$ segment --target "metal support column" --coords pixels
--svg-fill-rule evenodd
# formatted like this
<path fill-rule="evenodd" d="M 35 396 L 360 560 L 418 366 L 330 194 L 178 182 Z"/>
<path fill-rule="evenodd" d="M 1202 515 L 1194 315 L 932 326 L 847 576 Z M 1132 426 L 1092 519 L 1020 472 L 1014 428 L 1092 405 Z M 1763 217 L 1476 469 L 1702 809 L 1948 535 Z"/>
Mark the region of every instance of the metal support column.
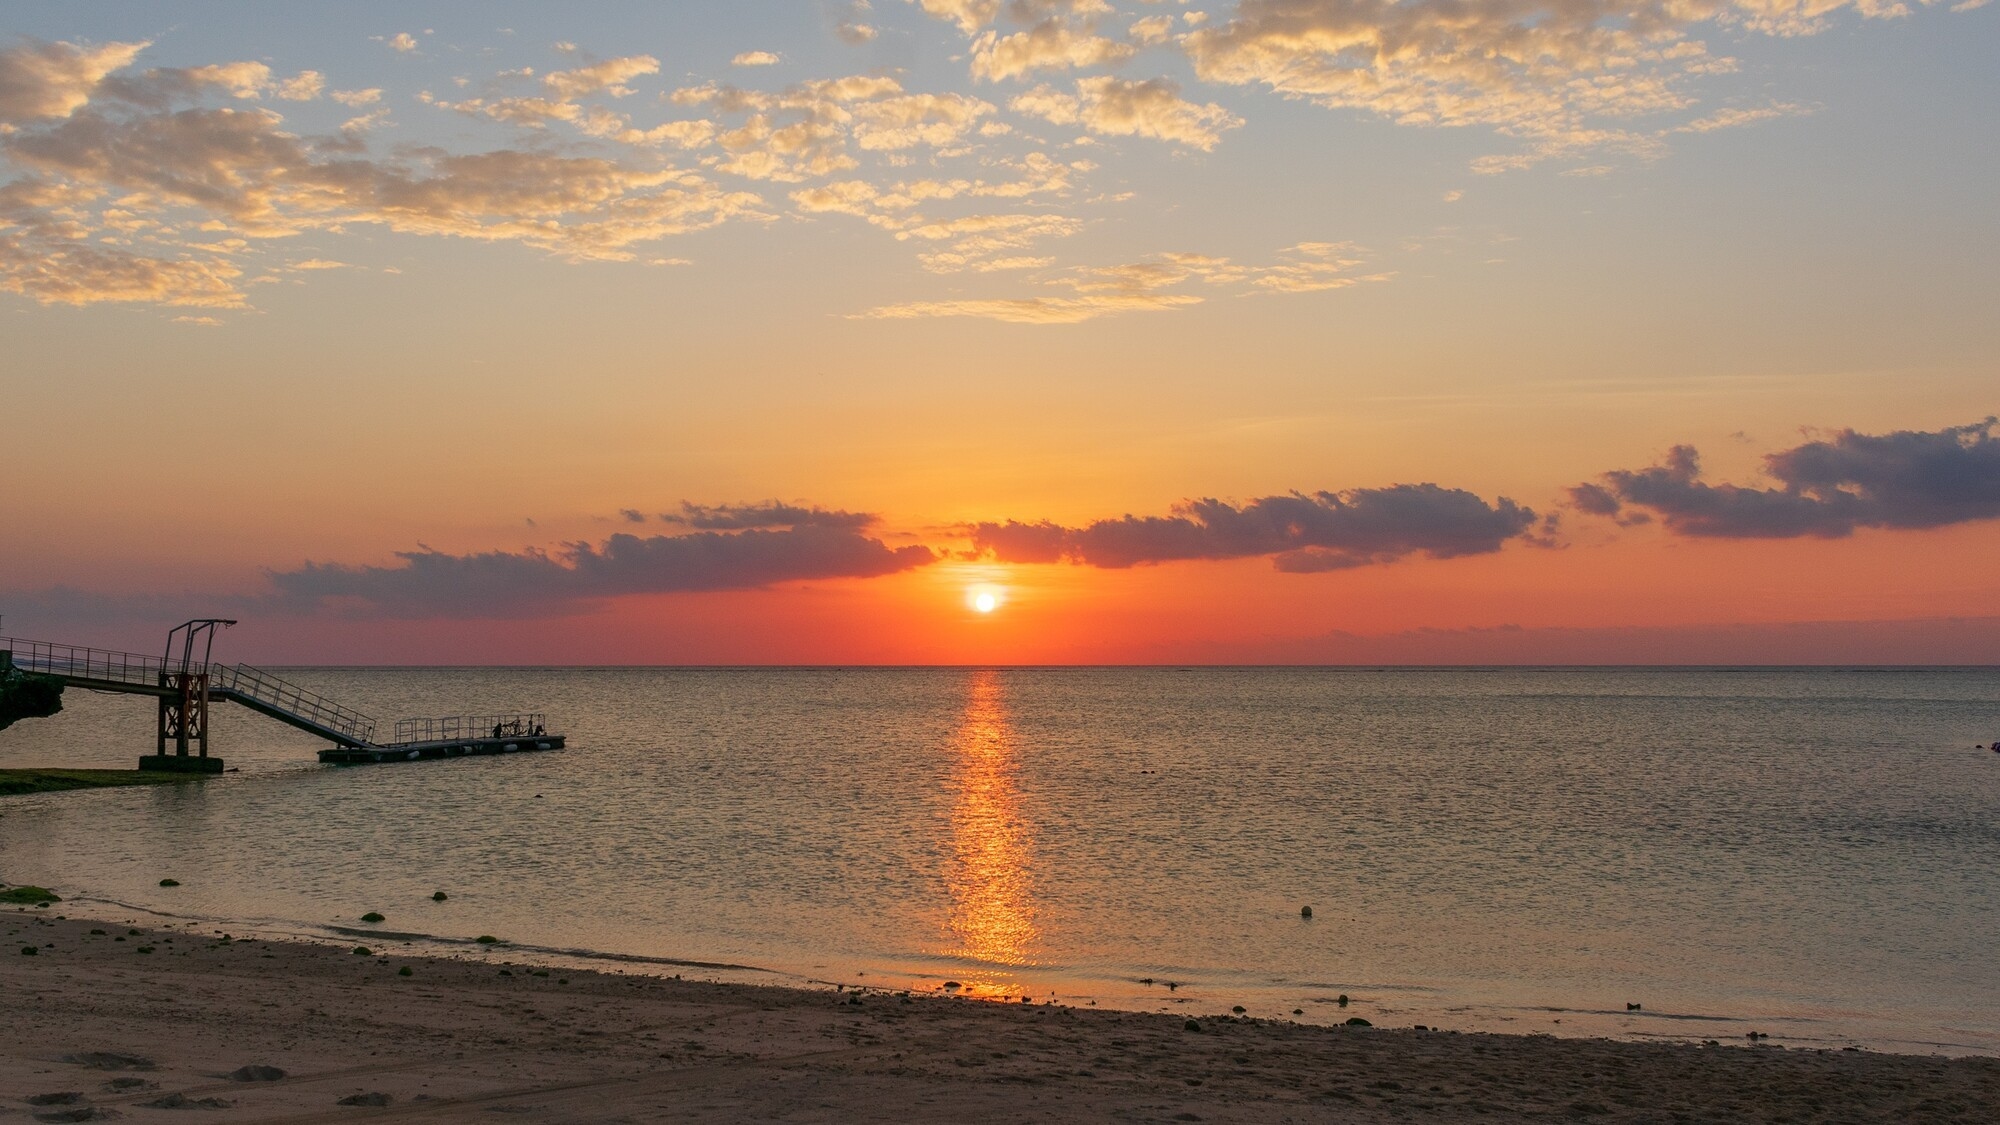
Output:
<path fill-rule="evenodd" d="M 156 755 L 141 759 L 141 769 L 163 769 L 192 772 L 221 772 L 222 761 L 208 757 L 209 702 L 209 668 L 215 629 L 237 623 L 226 619 L 195 619 L 170 630 L 158 685 L 167 691 L 160 697 Z M 200 659 L 196 660 L 196 646 L 200 644 Z M 176 662 L 176 641 L 181 652 Z M 189 752 L 192 746 L 197 752 L 191 757 Z"/>

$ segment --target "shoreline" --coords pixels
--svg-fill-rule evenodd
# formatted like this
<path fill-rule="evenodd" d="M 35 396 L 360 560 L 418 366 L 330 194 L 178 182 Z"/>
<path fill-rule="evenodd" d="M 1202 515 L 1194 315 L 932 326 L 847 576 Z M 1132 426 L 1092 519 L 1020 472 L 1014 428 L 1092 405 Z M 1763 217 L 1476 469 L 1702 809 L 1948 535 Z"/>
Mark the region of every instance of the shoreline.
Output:
<path fill-rule="evenodd" d="M 693 975 L 706 982 L 732 986 L 884 992 L 1007 1006 L 1027 1000 L 1080 1010 L 1134 1013 L 1175 1020 L 1206 1019 L 1250 1004 L 1249 1019 L 1312 1028 L 1338 1027 L 1351 1017 L 1366 1017 L 1377 1029 L 1616 1042 L 1672 1046 L 1757 1046 L 1798 1051 L 1856 1051 L 1910 1057 L 1983 1057 L 2000 1061 L 2000 1052 L 1974 1032 L 1936 1038 L 1814 1030 L 1812 1017 L 1776 1013 L 1760 1016 L 1697 1011 L 1597 1009 L 1529 1001 L 1413 1005 L 1404 994 L 1412 986 L 1348 984 L 1355 997 L 1307 996 L 1300 1012 L 1288 1001 L 1274 1007 L 1225 984 L 1141 978 L 1144 993 L 1093 987 L 1085 980 L 995 984 L 974 967 L 913 972 L 908 966 L 869 965 L 851 975 L 822 966 L 741 963 L 494 938 L 406 930 L 370 924 L 182 912 L 88 894 L 54 900 L 40 912 L 157 929 L 257 935 L 262 940 L 346 948 L 359 944 L 404 958 L 455 960 L 471 955 L 512 958 L 516 964 L 575 973 L 610 973 L 666 980 Z"/>
<path fill-rule="evenodd" d="M 59 905 L 0 911 L 0 985 L 13 1011 L 0 1027 L 0 1116 L 111 1110 L 137 1121 L 178 1119 L 184 1107 L 207 1106 L 209 1120 L 337 1120 L 361 1114 L 431 1120 L 489 1120 L 496 1109 L 524 1121 L 691 1118 L 717 1121 L 1056 1117 L 1064 1120 L 1353 1121 L 1572 1118 L 1630 1122 L 1711 1119 L 1978 1121 L 2000 1114 L 2000 1060 L 1736 1044 L 1716 1046 L 1407 1029 L 1330 1027 L 1284 1021 L 971 1000 L 885 989 L 706 982 L 601 969 L 543 968 L 500 945 L 449 956 L 399 954 L 317 941 L 246 938 L 203 923 L 133 925 L 137 918 L 73 918 Z M 229 1079 L 243 1067 L 276 1067 L 286 1077 L 262 1082 Z M 74 1094 L 74 1101 L 31 1105 L 25 1099 Z"/>
<path fill-rule="evenodd" d="M 132 769 L 105 769 L 49 767 L 0 768 L 0 798 L 76 790 L 176 784 L 202 780 L 211 775 Z"/>

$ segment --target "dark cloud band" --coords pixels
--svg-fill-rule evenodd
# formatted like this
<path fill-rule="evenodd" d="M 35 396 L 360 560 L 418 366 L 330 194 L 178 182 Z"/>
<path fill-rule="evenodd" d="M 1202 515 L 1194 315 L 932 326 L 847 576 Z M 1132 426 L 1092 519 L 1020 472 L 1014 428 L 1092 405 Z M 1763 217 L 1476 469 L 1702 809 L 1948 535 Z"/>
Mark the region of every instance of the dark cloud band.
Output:
<path fill-rule="evenodd" d="M 354 566 L 313 563 L 269 576 L 283 600 L 305 610 L 342 606 L 400 617 L 466 617 L 501 618 L 565 614 L 597 600 L 635 594 L 755 589 L 790 581 L 880 577 L 927 565 L 937 557 L 924 546 L 891 547 L 848 528 L 808 523 L 786 528 L 756 528 L 733 533 L 702 531 L 670 536 L 613 535 L 601 545 L 574 543 L 555 553 L 533 550 L 456 555 L 430 550 L 399 553 L 400 566 Z"/>
<path fill-rule="evenodd" d="M 1777 486 L 1758 488 L 1704 482 L 1694 446 L 1674 446 L 1662 464 L 1640 470 L 1616 470 L 1569 490 L 1572 504 L 1581 511 L 1630 523 L 1657 517 L 1674 533 L 1695 537 L 1746 538 L 1844 537 L 1861 528 L 1923 529 L 2000 517 L 2000 442 L 1992 434 L 2000 420 L 1990 416 L 1981 422 L 1933 431 L 1899 431 L 1874 436 L 1850 430 L 1765 456 L 1765 469 Z"/>
<path fill-rule="evenodd" d="M 1189 500 L 1168 517 L 1126 516 L 1071 529 L 1048 522 L 979 523 L 970 530 L 976 548 L 1004 562 L 1041 563 L 1063 560 L 1112 569 L 1180 560 L 1271 556 L 1278 570 L 1299 573 L 1335 570 L 1392 562 L 1414 554 L 1448 558 L 1498 551 L 1508 540 L 1529 534 L 1537 514 L 1505 497 L 1491 503 L 1470 492 L 1427 484 L 1401 484 L 1385 488 L 1266 496 L 1238 506 L 1215 499 Z"/>

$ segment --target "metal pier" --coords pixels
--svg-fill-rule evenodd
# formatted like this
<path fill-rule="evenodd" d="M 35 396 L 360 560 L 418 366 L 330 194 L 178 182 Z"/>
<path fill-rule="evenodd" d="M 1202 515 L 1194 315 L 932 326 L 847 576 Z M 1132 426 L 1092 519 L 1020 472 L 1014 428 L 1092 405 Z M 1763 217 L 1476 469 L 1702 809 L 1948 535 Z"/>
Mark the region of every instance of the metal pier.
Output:
<path fill-rule="evenodd" d="M 209 756 L 209 708 L 213 702 L 234 703 L 334 744 L 318 753 L 320 761 L 339 764 L 379 763 L 562 749 L 565 736 L 548 733 L 545 714 L 522 713 L 397 720 L 392 739 L 377 742 L 375 719 L 255 667 L 210 662 L 214 632 L 235 622 L 203 618 L 172 629 L 165 656 L 157 657 L 0 636 L 0 662 L 24 672 L 57 678 L 66 685 L 94 691 L 155 696 L 160 701 L 156 752 L 140 759 L 140 769 L 211 773 L 223 770 L 222 759 Z"/>

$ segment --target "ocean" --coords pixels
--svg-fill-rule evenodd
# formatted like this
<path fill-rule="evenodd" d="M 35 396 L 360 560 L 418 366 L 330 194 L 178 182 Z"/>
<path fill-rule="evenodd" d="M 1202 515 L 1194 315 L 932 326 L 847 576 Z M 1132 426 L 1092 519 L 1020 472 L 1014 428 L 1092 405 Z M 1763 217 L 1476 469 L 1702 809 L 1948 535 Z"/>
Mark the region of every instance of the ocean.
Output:
<path fill-rule="evenodd" d="M 552 753 L 357 767 L 319 766 L 314 741 L 244 710 L 218 707 L 213 751 L 240 770 L 200 785 L 62 793 L 0 800 L 0 880 L 56 887 L 75 909 L 157 915 L 215 930 L 333 936 L 394 948 L 793 984 L 813 982 L 1141 1009 L 1523 1033 L 1740 1040 L 1754 1030 L 1787 1045 L 2000 1054 L 2000 755 L 1973 747 L 2000 739 L 2000 669 L 289 669 L 283 675 L 380 718 L 542 709 L 570 747 Z M 152 745 L 152 701 L 70 691 L 64 714 L 0 732 L 0 765 L 128 766 Z"/>

